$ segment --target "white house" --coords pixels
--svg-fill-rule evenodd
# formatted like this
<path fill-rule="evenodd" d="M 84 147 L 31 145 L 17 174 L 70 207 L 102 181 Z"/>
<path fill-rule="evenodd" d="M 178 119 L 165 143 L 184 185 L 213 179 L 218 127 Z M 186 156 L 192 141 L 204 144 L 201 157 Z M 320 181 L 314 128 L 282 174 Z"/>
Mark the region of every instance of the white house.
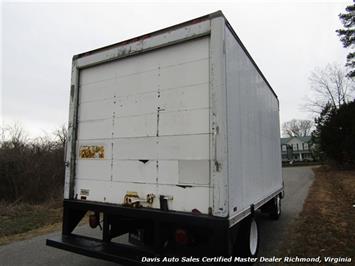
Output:
<path fill-rule="evenodd" d="M 282 161 L 292 161 L 290 160 L 298 161 L 313 160 L 313 158 L 311 154 L 311 136 L 307 136 L 303 137 L 297 137 L 281 138 L 281 151 Z"/>

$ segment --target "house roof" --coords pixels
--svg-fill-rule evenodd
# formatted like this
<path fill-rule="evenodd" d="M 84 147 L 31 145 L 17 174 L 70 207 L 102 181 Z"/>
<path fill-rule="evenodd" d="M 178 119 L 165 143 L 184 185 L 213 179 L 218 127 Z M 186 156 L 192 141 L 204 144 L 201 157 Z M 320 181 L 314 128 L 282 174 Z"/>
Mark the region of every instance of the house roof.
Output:
<path fill-rule="evenodd" d="M 296 138 L 300 140 L 302 142 L 307 143 L 311 141 L 311 136 L 304 136 L 300 137 L 293 137 L 281 138 L 281 144 L 287 144 L 291 139 Z"/>

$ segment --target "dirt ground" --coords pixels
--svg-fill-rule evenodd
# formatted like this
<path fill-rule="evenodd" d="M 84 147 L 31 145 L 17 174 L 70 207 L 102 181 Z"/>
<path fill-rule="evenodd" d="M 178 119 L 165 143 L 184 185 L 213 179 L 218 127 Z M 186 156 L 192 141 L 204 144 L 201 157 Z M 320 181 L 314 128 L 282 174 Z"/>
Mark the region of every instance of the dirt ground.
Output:
<path fill-rule="evenodd" d="M 286 237 L 283 242 L 281 256 L 320 257 L 351 257 L 354 264 L 355 256 L 355 171 L 343 171 L 331 169 L 325 166 L 313 169 L 315 176 L 315 180 L 311 187 L 302 212 L 297 220 L 289 230 Z M 322 265 L 334 265 L 328 264 L 323 261 Z"/>

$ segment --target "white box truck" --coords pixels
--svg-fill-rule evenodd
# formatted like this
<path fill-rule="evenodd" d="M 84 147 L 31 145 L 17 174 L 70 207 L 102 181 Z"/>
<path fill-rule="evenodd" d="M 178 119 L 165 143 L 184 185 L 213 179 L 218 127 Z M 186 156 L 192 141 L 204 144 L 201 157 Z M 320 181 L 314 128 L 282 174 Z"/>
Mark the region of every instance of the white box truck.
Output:
<path fill-rule="evenodd" d="M 160 256 L 238 256 L 251 259 L 257 255 L 259 234 L 254 214 L 259 208 L 277 219 L 281 212 L 281 199 L 283 195 L 280 150 L 279 103 L 275 93 L 222 13 L 214 13 L 161 30 L 115 44 L 73 56 L 70 99 L 69 134 L 66 151 L 66 163 L 63 227 L 62 236 L 46 240 L 48 245 L 90 256 L 123 263 L 136 262 L 157 262 Z M 102 224 L 102 237 L 95 238 L 79 235 L 72 232 L 86 213 L 90 214 L 90 226 L 95 227 Z M 123 235 L 129 235 L 129 243 L 119 243 L 113 240 Z"/>

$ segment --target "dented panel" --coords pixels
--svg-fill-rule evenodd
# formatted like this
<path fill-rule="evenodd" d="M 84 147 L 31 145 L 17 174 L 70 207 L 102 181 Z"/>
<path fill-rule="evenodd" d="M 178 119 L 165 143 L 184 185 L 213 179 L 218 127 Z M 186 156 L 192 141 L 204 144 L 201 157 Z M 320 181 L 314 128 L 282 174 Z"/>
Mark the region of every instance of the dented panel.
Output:
<path fill-rule="evenodd" d="M 282 185 L 279 140 L 278 99 L 273 90 L 221 12 L 188 23 L 80 55 L 73 58 L 69 114 L 68 141 L 66 149 L 65 198 L 114 203 L 134 207 L 161 208 L 159 198 L 166 200 L 168 209 L 190 212 L 194 209 L 206 214 L 228 218 L 231 226 L 250 214 L 252 206 L 257 208 L 282 191 Z"/>
<path fill-rule="evenodd" d="M 199 201 L 204 204 L 199 209 L 207 212 L 209 208 L 210 155 L 209 146 L 210 130 L 209 123 L 209 38 L 205 37 L 142 54 L 134 57 L 130 57 L 81 70 L 80 81 L 81 94 L 79 100 L 78 138 L 79 146 L 75 192 L 79 194 L 83 188 L 91 191 L 89 196 L 85 196 L 85 200 L 103 201 L 134 206 L 142 204 L 147 194 L 162 195 L 168 199 L 170 208 L 178 211 L 197 208 L 196 202 L 183 200 L 187 191 L 192 195 L 202 187 L 205 192 L 205 197 Z M 91 181 L 109 183 L 116 188 L 121 183 L 120 190 L 113 192 L 112 190 L 102 191 L 103 187 L 94 188 Z M 134 186 L 136 190 L 130 190 L 131 184 L 139 184 L 143 186 Z M 151 207 L 160 207 L 158 202 Z M 167 191 L 163 188 L 175 188 Z M 150 191 L 143 185 L 151 187 Z M 102 95 L 96 91 L 101 89 Z M 82 184 L 89 184 L 86 188 Z"/>

